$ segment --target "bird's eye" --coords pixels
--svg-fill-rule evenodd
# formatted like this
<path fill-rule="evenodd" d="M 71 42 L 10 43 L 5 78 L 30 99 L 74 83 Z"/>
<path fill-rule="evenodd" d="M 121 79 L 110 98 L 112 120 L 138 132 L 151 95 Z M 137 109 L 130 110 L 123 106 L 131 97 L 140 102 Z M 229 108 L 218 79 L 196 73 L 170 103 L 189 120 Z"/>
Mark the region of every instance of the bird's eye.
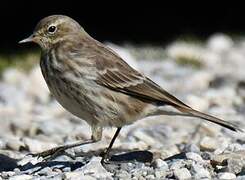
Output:
<path fill-rule="evenodd" d="M 50 34 L 54 34 L 57 28 L 55 27 L 57 26 L 52 25 L 48 27 L 48 31 Z"/>

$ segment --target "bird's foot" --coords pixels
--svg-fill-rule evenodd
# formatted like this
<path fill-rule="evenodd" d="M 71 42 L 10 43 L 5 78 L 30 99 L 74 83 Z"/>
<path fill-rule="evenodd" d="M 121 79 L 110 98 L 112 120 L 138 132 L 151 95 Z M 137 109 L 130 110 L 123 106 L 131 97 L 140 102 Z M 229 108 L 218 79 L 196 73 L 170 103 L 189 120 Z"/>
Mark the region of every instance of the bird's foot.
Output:
<path fill-rule="evenodd" d="M 61 155 L 65 155 L 63 154 L 67 155 L 68 154 L 64 151 L 68 148 L 66 148 L 63 146 L 59 146 L 57 147 L 43 151 L 39 153 L 31 153 L 27 154 L 33 156 L 31 157 L 43 158 L 45 160 L 53 159 Z"/>
<path fill-rule="evenodd" d="M 107 164 L 111 163 L 110 162 L 109 153 L 108 155 L 108 150 L 106 149 L 100 153 L 101 158 L 102 156 L 101 163 L 102 165 Z"/>

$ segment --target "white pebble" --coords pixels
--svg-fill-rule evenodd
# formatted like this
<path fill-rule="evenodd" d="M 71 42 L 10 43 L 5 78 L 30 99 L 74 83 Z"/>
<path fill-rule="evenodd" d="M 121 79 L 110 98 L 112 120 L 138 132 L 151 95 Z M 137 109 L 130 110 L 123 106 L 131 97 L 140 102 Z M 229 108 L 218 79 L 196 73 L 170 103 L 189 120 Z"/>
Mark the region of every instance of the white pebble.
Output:
<path fill-rule="evenodd" d="M 213 35 L 208 41 L 207 44 L 208 48 L 209 48 L 214 51 L 218 53 L 230 50 L 230 49 L 233 45 L 234 43 L 232 39 L 228 36 L 223 34 L 217 34 Z"/>
<path fill-rule="evenodd" d="M 218 175 L 219 179 L 228 180 L 232 179 L 236 179 L 236 175 L 232 173 L 226 172 L 222 173 L 219 173 Z"/>
<path fill-rule="evenodd" d="M 205 137 L 201 140 L 200 145 L 200 149 L 202 150 L 213 151 L 219 147 L 218 141 L 213 138 L 207 137 Z"/>
<path fill-rule="evenodd" d="M 191 179 L 191 175 L 189 171 L 187 170 L 189 169 L 183 168 L 179 169 L 175 169 L 174 171 L 174 174 L 175 178 L 180 180 Z"/>
<path fill-rule="evenodd" d="M 33 139 L 28 138 L 24 138 L 24 140 L 23 140 L 26 146 L 28 147 L 29 151 L 34 153 L 43 151 L 48 149 L 53 148 L 57 146 L 58 145 L 54 143 L 44 142 Z"/>
<path fill-rule="evenodd" d="M 203 162 L 203 160 L 201 156 L 199 154 L 191 152 L 190 152 L 186 153 L 187 160 L 188 159 L 193 160 L 197 162 Z"/>
<path fill-rule="evenodd" d="M 10 177 L 9 180 L 28 180 L 34 178 L 30 175 L 28 175 L 22 174 L 24 175 L 19 175 Z"/>
<path fill-rule="evenodd" d="M 209 178 L 210 180 L 211 176 L 208 170 L 207 170 L 202 166 L 199 164 L 194 163 L 192 166 L 195 173 L 195 179 L 198 179 Z"/>
<path fill-rule="evenodd" d="M 155 176 L 153 175 L 147 175 L 145 178 L 149 180 L 152 179 L 154 180 L 155 178 Z"/>
<path fill-rule="evenodd" d="M 161 159 L 156 159 L 154 163 L 156 168 L 160 168 L 162 170 L 167 170 L 168 168 L 168 164 L 164 161 Z"/>

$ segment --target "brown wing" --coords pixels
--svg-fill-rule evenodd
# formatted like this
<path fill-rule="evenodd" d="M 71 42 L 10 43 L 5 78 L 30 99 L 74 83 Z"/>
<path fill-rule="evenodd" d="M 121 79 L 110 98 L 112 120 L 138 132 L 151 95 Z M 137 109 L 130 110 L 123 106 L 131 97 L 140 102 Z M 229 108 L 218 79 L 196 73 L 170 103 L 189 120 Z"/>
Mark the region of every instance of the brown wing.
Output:
<path fill-rule="evenodd" d="M 106 50 L 109 56 L 106 58 L 97 56 L 96 64 L 99 70 L 97 79 L 96 80 L 97 83 L 110 89 L 119 92 L 126 94 L 149 101 L 157 103 L 166 104 L 170 104 L 176 106 L 188 108 L 190 107 L 188 106 L 173 96 L 163 89 L 158 85 L 151 80 L 135 70 L 131 67 L 116 54 L 112 51 L 104 47 L 104 51 Z"/>
<path fill-rule="evenodd" d="M 99 75 L 97 78 L 97 83 L 113 90 L 139 98 L 148 101 L 162 104 L 173 105 L 177 109 L 182 112 L 190 114 L 190 116 L 198 117 L 212 122 L 220 125 L 234 131 L 238 131 L 243 132 L 243 130 L 236 125 L 231 123 L 215 117 L 195 110 L 190 107 L 182 102 L 172 95 L 170 94 L 148 78 L 138 72 L 132 68 L 126 63 L 121 59 L 114 62 L 109 62 L 114 64 L 113 67 L 108 68 L 105 67 L 103 70 L 99 71 Z"/>

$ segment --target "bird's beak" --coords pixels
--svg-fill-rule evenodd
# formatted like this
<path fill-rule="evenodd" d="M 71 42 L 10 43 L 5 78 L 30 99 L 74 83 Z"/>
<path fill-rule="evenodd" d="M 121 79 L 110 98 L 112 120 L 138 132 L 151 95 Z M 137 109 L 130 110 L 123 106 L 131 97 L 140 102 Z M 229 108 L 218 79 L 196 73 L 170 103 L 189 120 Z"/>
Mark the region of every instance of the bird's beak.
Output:
<path fill-rule="evenodd" d="M 19 44 L 31 42 L 33 42 L 34 39 L 34 35 L 33 34 L 27 38 L 20 41 L 19 40 Z"/>

